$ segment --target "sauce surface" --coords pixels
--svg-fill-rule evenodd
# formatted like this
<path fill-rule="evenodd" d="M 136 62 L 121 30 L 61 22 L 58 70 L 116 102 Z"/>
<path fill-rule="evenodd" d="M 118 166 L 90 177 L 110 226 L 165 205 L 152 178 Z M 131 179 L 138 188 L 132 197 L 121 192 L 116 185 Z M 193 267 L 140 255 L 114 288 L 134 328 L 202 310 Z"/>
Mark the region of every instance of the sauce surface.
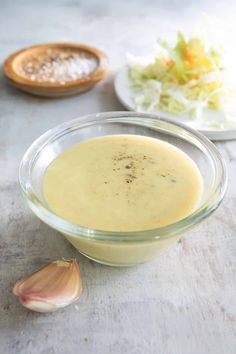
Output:
<path fill-rule="evenodd" d="M 137 135 L 112 135 L 90 139 L 73 146 L 60 155 L 50 164 L 45 173 L 44 180 L 44 197 L 51 210 L 68 221 L 90 228 L 108 231 L 137 231 L 157 228 L 171 224 L 187 216 L 195 210 L 200 200 L 202 191 L 202 179 L 196 164 L 182 151 L 170 144 L 156 139 Z"/>

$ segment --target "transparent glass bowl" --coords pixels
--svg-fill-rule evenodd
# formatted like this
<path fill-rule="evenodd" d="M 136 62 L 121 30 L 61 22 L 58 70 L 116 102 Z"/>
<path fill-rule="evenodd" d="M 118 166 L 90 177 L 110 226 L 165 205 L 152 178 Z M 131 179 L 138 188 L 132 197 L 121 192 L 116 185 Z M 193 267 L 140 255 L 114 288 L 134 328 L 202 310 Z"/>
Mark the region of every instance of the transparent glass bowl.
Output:
<path fill-rule="evenodd" d="M 50 130 L 37 139 L 29 148 L 25 154 L 20 165 L 19 176 L 20 183 L 23 194 L 32 210 L 41 220 L 62 233 L 74 246 L 80 252 L 89 258 L 101 263 L 118 266 L 126 266 L 144 262 L 149 260 L 167 249 L 180 238 L 183 233 L 198 224 L 210 215 L 219 205 L 222 200 L 226 190 L 227 180 L 225 165 L 217 149 L 209 140 L 199 133 L 181 124 L 149 114 L 130 112 L 109 112 L 93 114 L 67 122 Z M 197 210 L 185 218 L 175 223 L 165 227 L 137 232 L 110 232 L 91 229 L 71 223 L 57 215 L 47 206 L 43 194 L 43 180 L 45 171 L 50 163 L 65 150 L 77 143 L 94 137 L 115 134 L 137 134 L 156 138 L 170 143 L 183 151 L 195 161 L 201 173 L 203 180 L 203 193 L 201 202 Z"/>

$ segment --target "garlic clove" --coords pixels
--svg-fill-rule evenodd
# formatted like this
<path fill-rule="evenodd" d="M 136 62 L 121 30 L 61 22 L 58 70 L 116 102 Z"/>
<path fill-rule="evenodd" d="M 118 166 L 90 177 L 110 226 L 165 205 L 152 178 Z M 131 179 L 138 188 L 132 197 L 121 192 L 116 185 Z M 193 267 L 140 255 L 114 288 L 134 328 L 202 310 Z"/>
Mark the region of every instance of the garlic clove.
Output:
<path fill-rule="evenodd" d="M 13 293 L 18 297 L 22 305 L 31 310 L 39 312 L 51 312 L 68 305 L 75 301 L 80 297 L 82 290 L 82 282 L 79 267 L 77 262 L 75 259 L 71 260 L 66 260 L 62 259 L 50 263 L 31 275 L 20 280 L 16 283 L 13 289 Z"/>

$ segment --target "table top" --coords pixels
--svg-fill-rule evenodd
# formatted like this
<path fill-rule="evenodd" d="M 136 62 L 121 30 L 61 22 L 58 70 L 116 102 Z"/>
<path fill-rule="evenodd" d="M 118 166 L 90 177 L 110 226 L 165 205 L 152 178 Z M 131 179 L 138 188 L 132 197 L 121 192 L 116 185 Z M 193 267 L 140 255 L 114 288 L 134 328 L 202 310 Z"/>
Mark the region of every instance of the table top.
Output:
<path fill-rule="evenodd" d="M 2 1 L 0 19 L 0 57 L 2 61 L 12 52 L 26 46 L 38 43 L 57 41 L 83 42 L 96 46 L 107 53 L 110 59 L 110 72 L 107 78 L 86 94 L 64 99 L 42 99 L 25 94 L 7 85 L 1 74 L 0 87 L 0 187 L 1 191 L 0 206 L 0 253 L 1 257 L 0 278 L 0 347 L 2 353 L 25 354 L 73 354 L 77 353 L 86 354 L 174 354 L 234 354 L 236 350 L 236 218 L 235 214 L 236 192 L 235 182 L 236 166 L 236 141 L 230 141 L 217 144 L 227 163 L 229 175 L 229 186 L 224 202 L 211 218 L 186 235 L 170 251 L 149 263 L 129 268 L 112 268 L 95 263 L 80 255 L 63 237 L 36 218 L 24 203 L 21 197 L 17 178 L 19 162 L 26 148 L 43 132 L 67 120 L 94 112 L 124 110 L 115 97 L 113 85 L 114 74 L 125 62 L 126 51 L 136 54 L 153 50 L 153 44 L 158 36 L 174 35 L 177 30 L 182 29 L 187 31 L 198 22 L 202 11 L 210 11 L 228 22 L 234 22 L 235 6 L 231 0 L 222 7 L 222 2 L 208 0 L 204 2 L 186 1 L 116 1 L 95 0 L 81 1 L 64 0 L 52 1 Z M 76 304 L 51 314 L 39 314 L 31 312 L 21 306 L 11 292 L 15 281 L 50 261 L 61 257 L 69 258 L 76 257 L 80 265 L 83 279 L 83 294 Z"/>

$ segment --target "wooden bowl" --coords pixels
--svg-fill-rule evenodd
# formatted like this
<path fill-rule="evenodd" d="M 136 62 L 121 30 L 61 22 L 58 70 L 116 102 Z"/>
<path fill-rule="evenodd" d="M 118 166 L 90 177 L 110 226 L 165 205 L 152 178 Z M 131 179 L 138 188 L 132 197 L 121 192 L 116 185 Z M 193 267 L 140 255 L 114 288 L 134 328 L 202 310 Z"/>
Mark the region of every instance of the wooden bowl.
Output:
<path fill-rule="evenodd" d="M 95 84 L 106 76 L 108 68 L 108 60 L 106 55 L 102 51 L 90 46 L 82 44 L 60 43 L 50 43 L 46 44 L 38 45 L 23 49 L 16 52 L 9 56 L 5 61 L 3 66 L 4 74 L 8 81 L 14 86 L 24 91 L 34 95 L 45 97 L 63 97 L 82 93 L 92 88 Z M 95 64 L 95 68 L 90 72 L 78 78 L 61 83 L 59 82 L 40 81 L 34 80 L 34 81 L 22 73 L 22 64 L 29 62 L 33 59 L 47 52 L 49 50 L 76 53 L 92 59 Z"/>

